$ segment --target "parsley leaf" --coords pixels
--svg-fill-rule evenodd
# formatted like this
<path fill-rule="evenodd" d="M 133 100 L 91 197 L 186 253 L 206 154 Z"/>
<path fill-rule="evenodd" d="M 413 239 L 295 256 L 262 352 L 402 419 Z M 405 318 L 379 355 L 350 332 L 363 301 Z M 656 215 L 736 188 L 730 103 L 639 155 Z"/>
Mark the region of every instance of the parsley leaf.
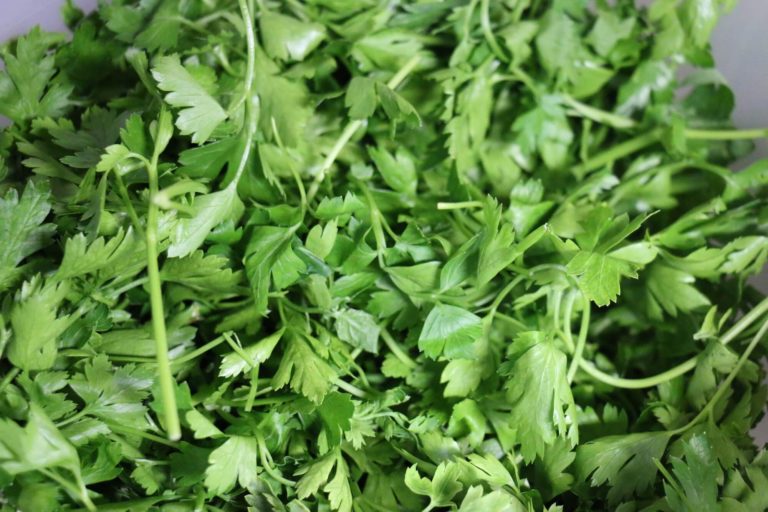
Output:
<path fill-rule="evenodd" d="M 4 198 L 0 198 L 0 236 L 4 242 L 0 248 L 0 291 L 8 287 L 20 271 L 17 266 L 20 262 L 46 245 L 55 231 L 55 226 L 51 224 L 42 224 L 50 211 L 49 192 L 44 184 L 30 181 L 25 187 L 20 199 L 15 189 L 8 190 Z"/>
<path fill-rule="evenodd" d="M 170 105 L 181 109 L 175 124 L 183 135 L 192 135 L 192 141 L 198 144 L 202 144 L 206 141 L 217 126 L 227 118 L 227 114 L 216 100 L 181 63 L 177 55 L 158 57 L 152 69 L 152 75 L 157 82 L 160 89 L 166 92 L 165 101 Z"/>
<path fill-rule="evenodd" d="M 61 82 L 56 83 L 53 79 L 57 72 L 54 55 L 49 54 L 50 47 L 61 42 L 61 36 L 42 32 L 38 26 L 25 36 L 20 37 L 16 42 L 15 54 L 11 54 L 8 48 L 3 51 L 2 56 L 6 68 L 0 72 L 0 114 L 18 123 L 37 117 L 62 115 L 70 104 L 69 95 L 73 88 Z"/>
<path fill-rule="evenodd" d="M 517 425 L 522 455 L 528 460 L 532 460 L 538 455 L 544 455 L 546 447 L 553 444 L 558 437 L 568 439 L 573 446 L 578 440 L 578 430 L 575 421 L 576 407 L 565 374 L 567 358 L 543 333 L 527 333 L 516 341 L 512 348 L 516 353 L 516 360 L 507 373 L 511 378 L 507 385 L 507 395 L 512 407 L 512 423 Z"/>
<path fill-rule="evenodd" d="M 483 332 L 481 319 L 470 312 L 454 306 L 437 304 L 430 312 L 425 321 L 423 329 L 419 337 L 419 348 L 430 357 L 434 359 L 444 354 L 449 359 L 461 357 L 468 358 L 473 358 L 473 345 Z"/>

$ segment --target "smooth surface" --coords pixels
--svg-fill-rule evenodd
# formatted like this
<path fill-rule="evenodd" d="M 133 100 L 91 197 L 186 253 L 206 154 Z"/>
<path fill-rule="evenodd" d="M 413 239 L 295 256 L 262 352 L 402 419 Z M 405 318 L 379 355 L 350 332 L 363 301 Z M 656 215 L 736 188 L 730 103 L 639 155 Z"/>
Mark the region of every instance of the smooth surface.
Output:
<path fill-rule="evenodd" d="M 727 79 L 736 96 L 736 106 L 734 114 L 734 122 L 738 128 L 758 128 L 768 126 L 768 38 L 768 0 L 741 0 L 732 12 L 722 18 L 711 39 L 717 67 Z M 25 33 L 33 26 L 40 25 L 44 30 L 61 31 L 66 30 L 59 14 L 63 0 L 0 0 L 2 7 L 0 18 L 0 41 Z M 768 415 L 753 432 L 759 445 L 768 443 Z M 768 140 L 757 143 L 757 151 L 749 160 L 768 156 Z M 86 10 L 95 8 L 98 0 L 74 0 L 75 4 Z M 768 293 L 768 273 L 764 273 L 754 283 L 764 291 Z"/>

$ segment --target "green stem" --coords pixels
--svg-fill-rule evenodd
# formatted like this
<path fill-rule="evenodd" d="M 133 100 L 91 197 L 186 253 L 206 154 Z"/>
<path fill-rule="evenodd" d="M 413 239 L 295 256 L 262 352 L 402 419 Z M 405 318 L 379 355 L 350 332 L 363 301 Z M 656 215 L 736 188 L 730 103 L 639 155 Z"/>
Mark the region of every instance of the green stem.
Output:
<path fill-rule="evenodd" d="M 512 326 L 520 331 L 530 330 L 530 327 L 518 320 L 504 313 L 496 312 L 493 318 L 506 322 Z"/>
<path fill-rule="evenodd" d="M 686 129 L 684 133 L 686 138 L 697 140 L 736 140 L 749 139 L 768 138 L 768 128 L 760 128 L 758 129 L 730 130 L 716 130 L 694 129 Z"/>
<path fill-rule="evenodd" d="M 604 383 L 615 387 L 627 389 L 642 389 L 652 387 L 682 375 L 695 368 L 697 363 L 697 357 L 692 357 L 683 363 L 666 371 L 651 377 L 632 379 L 617 377 L 605 373 L 598 369 L 591 363 L 582 359 L 579 362 L 579 367 L 592 377 Z"/>
<path fill-rule="evenodd" d="M 410 369 L 416 368 L 417 364 L 399 345 L 386 328 L 382 328 L 380 333 L 383 340 L 389 349 L 404 365 Z"/>
<path fill-rule="evenodd" d="M 605 151 L 594 156 L 588 160 L 574 167 L 572 172 L 577 176 L 583 176 L 590 172 L 600 168 L 614 161 L 627 156 L 657 142 L 661 135 L 662 129 L 655 129 L 647 133 L 638 136 L 616 145 Z"/>
<path fill-rule="evenodd" d="M 674 478 L 664 466 L 659 459 L 653 457 L 652 461 L 662 475 L 682 498 L 688 503 L 685 491 L 680 488 L 678 482 Z M 693 508 L 689 508 L 689 510 L 693 510 Z"/>
<path fill-rule="evenodd" d="M 171 363 L 173 365 L 179 365 L 187 362 L 191 360 L 195 359 L 203 354 L 219 345 L 226 340 L 223 335 L 216 338 L 210 342 L 196 349 L 191 352 L 184 354 L 172 360 Z"/>
<path fill-rule="evenodd" d="M 155 201 L 155 197 L 158 192 L 158 173 L 157 166 L 160 152 L 156 151 L 147 169 L 149 180 L 150 193 L 145 234 L 146 238 L 148 283 L 150 296 L 150 304 L 152 316 L 152 326 L 156 347 L 157 369 L 168 439 L 177 440 L 182 436 L 175 395 L 175 386 L 169 360 L 167 335 L 165 322 L 161 280 L 158 262 L 158 207 Z"/>
<path fill-rule="evenodd" d="M 676 434 L 683 433 L 697 424 L 707 415 L 711 413 L 718 402 L 729 388 L 755 348 L 768 331 L 768 320 L 765 320 L 758 332 L 753 336 L 749 344 L 740 357 L 736 365 L 723 382 L 718 387 L 714 395 L 694 419 L 685 426 L 672 432 Z"/>
<path fill-rule="evenodd" d="M 571 107 L 581 116 L 602 124 L 606 124 L 618 129 L 625 129 L 633 127 L 637 124 L 633 119 L 596 108 L 592 106 L 582 103 L 568 96 L 564 96 L 564 103 Z"/>
<path fill-rule="evenodd" d="M 572 319 L 574 302 L 573 295 L 569 293 L 563 315 L 564 321 L 564 329 L 562 332 L 564 340 L 570 353 L 575 355 L 576 348 L 573 340 L 572 331 Z"/>
<path fill-rule="evenodd" d="M 272 460 L 264 439 L 261 435 L 257 435 L 257 442 L 259 450 L 259 454 L 262 465 L 264 469 L 272 478 L 288 487 L 295 487 L 296 483 L 283 477 L 275 471 Z"/>
<path fill-rule="evenodd" d="M 350 122 L 342 132 L 322 163 L 318 172 L 309 188 L 307 195 L 307 202 L 311 203 L 318 191 L 328 171 L 334 163 L 340 153 L 352 137 L 363 124 L 363 120 L 355 120 Z M 387 87 L 391 89 L 397 88 L 413 70 L 418 64 L 420 60 L 420 55 L 416 54 L 407 61 L 404 65 L 387 83 Z"/>
<path fill-rule="evenodd" d="M 509 60 L 499 45 L 494 36 L 489 13 L 490 9 L 490 4 L 489 0 L 482 0 L 481 5 L 481 14 L 480 18 L 481 26 L 484 36 L 489 46 L 496 57 L 505 62 Z"/>
<path fill-rule="evenodd" d="M 553 321 L 553 329 L 556 333 L 561 331 L 560 326 L 560 312 L 563 300 L 563 290 L 557 287 L 553 292 L 552 302 L 553 304 L 553 309 L 552 313 Z"/>
<path fill-rule="evenodd" d="M 128 213 L 130 219 L 136 231 L 141 237 L 145 237 L 144 231 L 133 205 L 126 187 L 119 173 L 116 170 L 113 174 L 117 185 L 118 193 L 120 196 Z"/>
<path fill-rule="evenodd" d="M 366 197 L 369 208 L 372 228 L 376 243 L 376 250 L 379 263 L 381 267 L 385 267 L 384 253 L 387 248 L 386 239 L 382 225 L 383 216 L 380 211 L 370 191 L 368 186 L 362 184 L 361 189 Z"/>
<path fill-rule="evenodd" d="M 239 343 L 235 342 L 232 338 L 229 333 L 222 334 L 229 345 L 238 356 L 252 369 L 255 367 L 255 364 L 246 352 L 242 348 Z"/>
<path fill-rule="evenodd" d="M 347 125 L 322 163 L 319 171 L 309 188 L 307 195 L 307 201 L 310 202 L 314 199 L 324 179 L 327 172 L 333 164 L 341 151 L 360 127 L 362 126 L 363 120 L 354 120 Z"/>
<path fill-rule="evenodd" d="M 103 421 L 110 429 L 126 435 L 135 436 L 160 444 L 173 448 L 178 448 L 178 445 L 174 442 L 169 441 L 164 438 L 132 427 L 109 421 Z"/>
<path fill-rule="evenodd" d="M 567 376 L 569 383 L 573 381 L 580 362 L 582 358 L 583 351 L 585 346 L 589 328 L 591 309 L 589 300 L 585 297 L 583 297 L 583 305 L 582 320 L 574 354 L 568 372 Z M 567 329 L 570 331 L 570 324 Z"/>
<path fill-rule="evenodd" d="M 436 206 L 438 210 L 456 210 L 460 209 L 481 208 L 483 207 L 483 203 L 480 201 L 465 201 L 461 202 L 438 202 Z"/>
<path fill-rule="evenodd" d="M 406 460 L 411 463 L 416 465 L 422 470 L 433 476 L 437 468 L 436 465 L 419 458 L 404 450 L 396 446 L 392 445 L 392 448 Z"/>
<path fill-rule="evenodd" d="M 89 511 L 96 511 L 97 509 L 88 495 L 84 485 L 77 485 L 64 478 L 54 471 L 46 468 L 40 468 L 39 471 L 44 475 L 53 480 L 79 498 Z"/>
<path fill-rule="evenodd" d="M 362 399 L 368 399 L 368 394 L 362 390 L 351 384 L 346 382 L 339 378 L 332 379 L 332 383 L 336 385 L 340 388 L 352 395 Z"/>
<path fill-rule="evenodd" d="M 252 410 L 254 401 L 257 395 L 258 389 L 258 385 L 259 365 L 257 362 L 253 367 L 251 371 L 250 380 L 251 381 L 249 391 L 244 408 L 246 412 L 250 412 Z"/>
<path fill-rule="evenodd" d="M 764 314 L 768 312 L 768 297 L 766 297 L 751 310 L 741 318 L 722 336 L 720 340 L 722 344 L 726 345 L 729 343 L 745 330 Z"/>
<path fill-rule="evenodd" d="M 249 9 L 247 0 L 238 0 L 242 18 L 245 26 L 245 30 L 247 49 L 247 56 L 246 73 L 243 84 L 243 99 L 245 106 L 245 119 L 244 123 L 245 133 L 245 146 L 241 155 L 235 175 L 228 187 L 236 187 L 247 165 L 252 150 L 253 142 L 256 131 L 256 120 L 253 114 L 253 85 L 255 74 L 255 32 L 253 24 L 253 18 Z M 242 102 L 238 101 L 238 106 Z"/>
<path fill-rule="evenodd" d="M 60 429 L 61 428 L 76 421 L 90 412 L 89 407 L 85 405 L 85 407 L 73 415 L 68 418 L 56 423 L 56 427 Z"/>
<path fill-rule="evenodd" d="M 526 276 L 524 275 L 518 275 L 502 289 L 491 304 L 488 312 L 486 316 L 486 322 L 490 325 L 497 313 L 497 311 L 501 304 L 507 296 Z"/>
<path fill-rule="evenodd" d="M 596 368 L 593 364 L 582 359 L 579 363 L 579 367 L 595 379 L 612 386 L 627 389 L 640 389 L 652 387 L 682 375 L 695 368 L 698 361 L 698 356 L 694 356 L 684 362 L 666 371 L 651 377 L 636 379 L 629 379 L 612 376 Z M 766 298 L 741 318 L 725 333 L 721 336 L 720 341 L 723 345 L 727 345 L 764 314 L 768 312 L 768 298 Z"/>
<path fill-rule="evenodd" d="M 20 372 L 19 368 L 14 367 L 7 373 L 0 383 L 0 395 L 4 391 L 7 386 L 13 381 Z"/>
<path fill-rule="evenodd" d="M 256 399 L 252 401 L 252 406 L 256 406 L 275 405 L 287 402 L 295 399 L 295 396 L 291 395 L 280 395 L 282 396 L 269 397 L 271 398 Z"/>

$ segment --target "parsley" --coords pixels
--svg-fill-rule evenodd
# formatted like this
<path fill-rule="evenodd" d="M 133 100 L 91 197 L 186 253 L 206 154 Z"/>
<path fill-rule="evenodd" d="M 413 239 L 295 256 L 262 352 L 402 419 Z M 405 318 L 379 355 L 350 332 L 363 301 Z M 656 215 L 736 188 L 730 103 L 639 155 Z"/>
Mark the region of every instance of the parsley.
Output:
<path fill-rule="evenodd" d="M 768 162 L 733 171 L 767 129 L 735 130 L 730 122 L 734 96 L 713 66 L 708 40 L 727 0 L 583 1 L 441 1 L 113 0 L 86 14 L 66 0 L 62 11 L 73 38 L 35 30 L 0 47 L 0 115 L 9 121 L 0 131 L 0 491 L 3 510 L 252 510 L 534 512 L 566 510 L 767 510 L 768 463 L 748 434 L 763 413 L 768 298 L 749 284 L 768 262 Z"/>

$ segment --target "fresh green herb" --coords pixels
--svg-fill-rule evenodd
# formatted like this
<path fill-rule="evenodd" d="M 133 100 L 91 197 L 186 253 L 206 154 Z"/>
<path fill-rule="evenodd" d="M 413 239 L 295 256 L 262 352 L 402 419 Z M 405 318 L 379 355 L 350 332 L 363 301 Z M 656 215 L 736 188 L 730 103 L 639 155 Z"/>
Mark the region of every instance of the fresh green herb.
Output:
<path fill-rule="evenodd" d="M 582 510 L 768 510 L 768 459 L 749 437 L 767 402 L 760 359 L 768 353 L 768 299 L 749 284 L 768 259 L 768 160 L 730 170 L 768 130 L 735 130 L 729 122 L 734 96 L 712 65 L 708 37 L 730 0 L 656 0 L 642 8 L 630 0 L 449 1 L 293 0 L 112 0 L 88 15 L 66 0 L 63 11 L 73 38 L 36 30 L 0 48 L 0 114 L 9 120 L 0 141 L 0 510 L 424 511 L 499 512 Z"/>

